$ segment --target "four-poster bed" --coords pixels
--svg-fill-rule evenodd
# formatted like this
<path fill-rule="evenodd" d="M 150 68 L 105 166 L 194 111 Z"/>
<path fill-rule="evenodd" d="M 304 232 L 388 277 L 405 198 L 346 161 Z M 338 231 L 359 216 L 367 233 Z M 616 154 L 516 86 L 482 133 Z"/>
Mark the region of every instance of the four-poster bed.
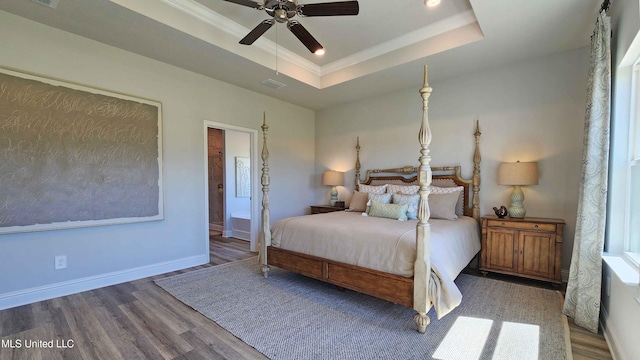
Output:
<path fill-rule="evenodd" d="M 453 281 L 480 250 L 479 211 L 480 167 L 479 139 L 480 133 L 476 124 L 475 137 L 474 169 L 472 179 L 462 179 L 460 166 L 431 168 L 429 150 L 431 139 L 428 117 L 428 100 L 432 90 L 428 85 L 427 70 L 425 65 L 424 86 L 419 90 L 423 100 L 423 116 L 418 138 L 421 147 L 418 167 L 408 166 L 392 169 L 368 170 L 363 181 L 360 176 L 359 139 L 356 146 L 356 191 L 363 187 L 386 184 L 413 185 L 418 197 L 416 216 L 417 221 L 402 221 L 361 216 L 355 213 L 339 212 L 283 219 L 270 226 L 268 193 L 270 180 L 269 176 L 266 119 L 262 125 L 264 142 L 262 153 L 263 164 L 261 181 L 263 188 L 262 231 L 260 241 L 260 259 L 263 275 L 267 278 L 270 265 L 278 267 L 412 308 L 417 312 L 414 318 L 420 333 L 424 333 L 430 321 L 427 314 L 433 304 L 439 317 L 447 313 L 460 303 L 461 295 Z M 460 219 L 452 221 L 430 219 L 431 212 L 428 201 L 430 192 L 440 187 L 461 187 L 462 193 L 459 199 Z M 432 248 L 432 224 L 436 233 Z M 435 177 L 437 187 L 431 186 Z M 414 240 L 407 241 L 407 236 Z"/>

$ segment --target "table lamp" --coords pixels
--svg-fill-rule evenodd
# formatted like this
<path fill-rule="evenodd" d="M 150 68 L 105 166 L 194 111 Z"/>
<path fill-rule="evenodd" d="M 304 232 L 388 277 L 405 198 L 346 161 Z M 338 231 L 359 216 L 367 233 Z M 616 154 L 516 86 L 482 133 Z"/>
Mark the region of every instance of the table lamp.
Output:
<path fill-rule="evenodd" d="M 335 204 L 338 199 L 338 192 L 336 186 L 342 186 L 344 183 L 344 173 L 332 170 L 328 170 L 324 172 L 323 177 L 322 184 L 326 186 L 332 186 L 331 195 L 330 205 L 335 207 Z"/>
<path fill-rule="evenodd" d="M 520 161 L 513 163 L 500 163 L 498 171 L 498 185 L 512 185 L 514 188 L 510 198 L 512 203 L 508 209 L 509 216 L 513 218 L 524 218 L 526 211 L 523 205 L 524 197 L 521 186 L 532 185 L 538 185 L 538 166 L 537 162 L 521 162 Z"/>

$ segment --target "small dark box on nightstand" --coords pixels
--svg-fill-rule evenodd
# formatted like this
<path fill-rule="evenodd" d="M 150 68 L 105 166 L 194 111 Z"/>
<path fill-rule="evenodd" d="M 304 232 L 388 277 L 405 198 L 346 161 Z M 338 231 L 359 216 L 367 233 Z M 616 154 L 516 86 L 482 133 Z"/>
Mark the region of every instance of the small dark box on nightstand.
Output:
<path fill-rule="evenodd" d="M 344 208 L 345 206 L 345 202 L 343 201 L 336 201 L 335 204 L 336 207 L 340 207 Z"/>

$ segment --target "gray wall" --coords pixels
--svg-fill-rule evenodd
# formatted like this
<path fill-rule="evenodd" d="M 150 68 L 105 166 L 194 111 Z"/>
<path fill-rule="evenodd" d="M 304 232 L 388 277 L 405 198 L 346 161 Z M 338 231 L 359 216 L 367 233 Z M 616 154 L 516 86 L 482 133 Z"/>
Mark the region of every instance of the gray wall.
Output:
<path fill-rule="evenodd" d="M 44 76 L 155 100 L 162 103 L 164 119 L 164 193 L 165 217 L 164 221 L 0 235 L 0 309 L 21 303 L 78 291 L 203 263 L 208 261 L 208 240 L 206 212 L 206 172 L 204 119 L 259 130 L 265 110 L 269 124 L 272 187 L 270 194 L 273 219 L 300 214 L 314 199 L 312 178 L 314 171 L 315 112 L 309 110 L 68 33 L 35 23 L 0 11 L 0 65 Z M 54 271 L 54 255 L 64 255 L 68 257 L 68 269 Z"/>

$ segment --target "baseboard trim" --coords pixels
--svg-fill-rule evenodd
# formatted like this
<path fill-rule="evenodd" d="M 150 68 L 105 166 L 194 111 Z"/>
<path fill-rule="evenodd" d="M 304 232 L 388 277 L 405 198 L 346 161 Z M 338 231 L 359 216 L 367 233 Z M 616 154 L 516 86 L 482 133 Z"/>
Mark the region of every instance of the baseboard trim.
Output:
<path fill-rule="evenodd" d="M 600 323 L 603 333 L 606 342 L 609 348 L 613 360 L 631 359 L 631 357 L 627 357 L 622 350 L 617 347 L 617 340 L 619 336 L 614 328 L 608 326 L 609 322 L 609 316 L 607 310 L 601 305 L 601 314 Z"/>
<path fill-rule="evenodd" d="M 250 232 L 242 230 L 234 229 L 232 235 L 232 237 L 237 238 L 241 240 L 250 241 Z"/>
<path fill-rule="evenodd" d="M 0 294 L 0 310 L 7 309 L 36 302 L 86 291 L 147 277 L 191 267 L 209 263 L 209 254 L 204 254 L 195 256 L 124 270 L 56 283 L 22 290 Z"/>

